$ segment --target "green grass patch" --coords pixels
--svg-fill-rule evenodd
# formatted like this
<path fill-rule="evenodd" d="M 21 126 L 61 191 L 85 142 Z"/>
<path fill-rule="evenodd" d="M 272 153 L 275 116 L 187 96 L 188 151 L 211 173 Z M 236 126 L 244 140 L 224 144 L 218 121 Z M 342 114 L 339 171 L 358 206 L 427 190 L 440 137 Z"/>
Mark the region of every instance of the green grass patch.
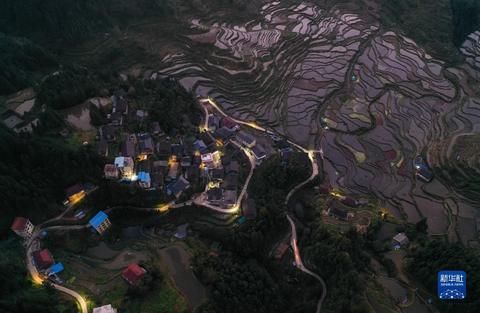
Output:
<path fill-rule="evenodd" d="M 136 299 L 132 301 L 128 307 L 127 311 L 132 313 L 139 312 L 151 312 L 174 313 L 186 312 L 188 307 L 186 300 L 182 296 L 169 282 L 163 282 L 159 290 L 153 291 L 145 297 L 140 299 Z"/>

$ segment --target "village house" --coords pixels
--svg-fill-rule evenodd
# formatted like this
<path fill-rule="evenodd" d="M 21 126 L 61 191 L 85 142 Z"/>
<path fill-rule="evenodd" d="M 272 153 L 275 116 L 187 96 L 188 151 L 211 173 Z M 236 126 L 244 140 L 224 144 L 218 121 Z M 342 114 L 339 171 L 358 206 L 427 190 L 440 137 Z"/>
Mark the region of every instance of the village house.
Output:
<path fill-rule="evenodd" d="M 332 206 L 328 208 L 327 213 L 328 215 L 333 217 L 339 220 L 346 221 L 350 220 L 354 215 L 353 213 L 346 211 L 348 210 L 341 209 L 335 206 Z"/>
<path fill-rule="evenodd" d="M 216 204 L 224 202 L 223 201 L 223 189 L 219 188 L 212 188 L 208 190 L 207 191 L 207 200 L 212 203 Z"/>
<path fill-rule="evenodd" d="M 182 176 L 180 176 L 176 181 L 171 183 L 166 187 L 168 196 L 169 195 L 173 195 L 177 198 L 179 198 L 183 191 L 184 191 L 190 187 L 190 184 L 188 180 L 187 180 Z"/>
<path fill-rule="evenodd" d="M 203 132 L 199 134 L 199 139 L 204 142 L 204 144 L 208 147 L 210 147 L 215 144 L 215 142 L 213 138 L 206 132 Z"/>
<path fill-rule="evenodd" d="M 263 147 L 264 146 L 259 145 L 255 145 L 252 149 L 252 151 L 255 157 L 257 165 L 258 163 L 259 165 L 261 161 L 266 158 L 266 153 Z"/>
<path fill-rule="evenodd" d="M 345 205 L 352 207 L 354 207 L 358 206 L 358 202 L 353 198 L 348 196 L 343 196 L 340 198 L 340 202 Z"/>
<path fill-rule="evenodd" d="M 122 177 L 125 178 L 130 179 L 134 174 L 134 162 L 132 158 L 130 157 L 125 157 L 121 156 L 123 157 L 117 157 L 116 156 L 114 164 L 118 169 Z"/>
<path fill-rule="evenodd" d="M 222 188 L 226 189 L 227 190 L 236 190 L 238 186 L 238 179 L 239 175 L 236 173 L 230 173 L 226 175 L 222 183 Z"/>
<path fill-rule="evenodd" d="M 175 238 L 180 239 L 184 239 L 187 237 L 188 233 L 188 228 L 189 224 L 187 223 L 178 226 L 174 235 Z"/>
<path fill-rule="evenodd" d="M 135 158 L 137 154 L 137 137 L 133 134 L 129 134 L 122 143 L 121 147 L 122 155 L 122 156 L 127 157 Z"/>
<path fill-rule="evenodd" d="M 193 145 L 195 150 L 198 151 L 200 152 L 198 153 L 206 153 L 208 150 L 207 146 L 204 142 L 204 141 L 199 139 L 199 140 L 194 141 Z"/>
<path fill-rule="evenodd" d="M 405 233 L 401 232 L 403 233 L 399 233 L 393 237 L 392 243 L 394 248 L 397 249 L 398 249 L 409 244 L 409 240 Z"/>
<path fill-rule="evenodd" d="M 99 128 L 100 135 L 100 139 L 102 140 L 105 140 L 109 142 L 113 142 L 116 141 L 117 137 L 117 127 L 113 125 L 105 125 Z"/>
<path fill-rule="evenodd" d="M 162 140 L 157 143 L 157 153 L 160 158 L 168 158 L 172 153 L 171 149 L 171 145 L 168 141 L 164 140 Z"/>
<path fill-rule="evenodd" d="M 232 206 L 236 203 L 237 197 L 237 191 L 235 190 L 224 190 L 223 197 L 223 201 L 224 205 L 228 207 Z"/>
<path fill-rule="evenodd" d="M 159 122 L 156 121 L 151 124 L 151 133 L 155 136 L 161 136 L 165 135 L 165 134 L 161 128 Z"/>
<path fill-rule="evenodd" d="M 219 151 L 214 151 L 216 152 L 203 154 L 201 155 L 202 165 L 203 163 L 205 167 L 209 169 L 220 168 L 222 167 L 221 156 Z"/>
<path fill-rule="evenodd" d="M 6 127 L 10 129 L 14 129 L 14 128 L 24 122 L 23 121 L 22 117 L 19 114 L 12 110 L 8 110 L 2 114 L 1 117 L 2 121 L 5 125 Z"/>
<path fill-rule="evenodd" d="M 114 113 L 108 114 L 107 116 L 110 121 L 110 126 L 117 127 L 122 126 L 124 121 L 124 117 L 122 113 L 118 112 L 116 112 Z"/>
<path fill-rule="evenodd" d="M 76 203 L 81 200 L 86 196 L 86 193 L 82 184 L 78 183 L 74 185 L 69 187 L 65 190 L 66 196 L 70 203 L 72 204 Z"/>
<path fill-rule="evenodd" d="M 93 313 L 117 313 L 117 309 L 113 308 L 110 303 L 109 305 L 106 305 L 99 307 L 93 309 Z"/>
<path fill-rule="evenodd" d="M 227 141 L 228 140 L 234 135 L 234 132 L 231 131 L 223 127 L 222 127 L 215 130 L 214 135 L 214 137 L 223 141 Z"/>
<path fill-rule="evenodd" d="M 223 117 L 221 121 L 221 126 L 227 130 L 231 132 L 234 132 L 240 129 L 239 125 L 231 119 L 228 117 Z"/>
<path fill-rule="evenodd" d="M 147 172 L 142 171 L 137 174 L 139 186 L 145 189 L 151 188 L 151 178 L 149 173 Z"/>
<path fill-rule="evenodd" d="M 92 228 L 96 230 L 99 235 L 103 234 L 111 225 L 111 223 L 109 219 L 107 214 L 102 211 L 99 211 L 91 220 L 90 218 L 89 224 Z"/>
<path fill-rule="evenodd" d="M 210 132 L 214 132 L 219 126 L 220 122 L 219 118 L 215 115 L 213 114 L 209 114 L 208 117 L 208 129 Z"/>
<path fill-rule="evenodd" d="M 181 164 L 182 168 L 187 168 L 191 166 L 192 164 L 192 160 L 190 156 L 185 156 L 181 158 Z"/>
<path fill-rule="evenodd" d="M 31 223 L 29 219 L 22 217 L 16 217 L 13 222 L 11 226 L 12 231 L 13 231 L 18 235 L 24 238 L 30 238 L 32 234 L 34 229 L 34 225 Z"/>
<path fill-rule="evenodd" d="M 104 175 L 106 179 L 118 179 L 119 175 L 119 171 L 115 164 L 105 164 L 104 169 Z"/>
<path fill-rule="evenodd" d="M 146 274 L 146 270 L 135 263 L 132 263 L 127 266 L 122 272 L 122 277 L 131 285 L 137 285 L 140 281 L 145 275 Z"/>
<path fill-rule="evenodd" d="M 225 175 L 224 173 L 224 169 L 222 168 L 216 168 L 208 171 L 209 177 L 211 181 L 216 181 L 221 182 L 223 179 Z"/>
<path fill-rule="evenodd" d="M 144 110 L 136 110 L 135 115 L 135 116 L 137 120 L 137 121 L 142 122 L 148 117 L 148 112 Z"/>
<path fill-rule="evenodd" d="M 40 119 L 36 118 L 30 121 L 26 121 L 21 124 L 16 126 L 13 130 L 17 133 L 32 133 L 34 129 L 34 128 L 38 126 L 39 120 Z"/>
<path fill-rule="evenodd" d="M 173 180 L 177 178 L 179 170 L 179 162 L 176 161 L 176 157 L 174 160 L 168 162 L 169 166 L 168 177 L 170 180 Z"/>
<path fill-rule="evenodd" d="M 246 147 L 251 148 L 255 147 L 256 141 L 255 137 L 248 133 L 244 131 L 239 131 L 236 135 L 236 140 Z"/>
<path fill-rule="evenodd" d="M 102 156 L 104 157 L 108 157 L 109 152 L 109 148 L 108 143 L 107 141 L 102 139 L 102 140 L 99 141 L 97 145 L 97 153 Z"/>
<path fill-rule="evenodd" d="M 247 220 L 252 220 L 256 219 L 257 215 L 257 210 L 255 202 L 252 198 L 245 197 L 242 202 L 242 206 L 243 216 L 245 216 Z"/>
<path fill-rule="evenodd" d="M 225 168 L 225 169 L 226 174 L 235 173 L 233 174 L 238 174 L 239 172 L 240 166 L 238 162 L 239 161 L 234 160 L 229 163 L 228 164 Z"/>
<path fill-rule="evenodd" d="M 137 138 L 138 139 L 139 153 L 141 155 L 145 156 L 150 155 L 154 153 L 154 145 L 152 137 L 147 133 L 143 133 L 145 134 L 139 134 Z"/>
<path fill-rule="evenodd" d="M 125 115 L 129 114 L 128 113 L 128 102 L 125 98 L 126 94 L 124 90 L 123 89 L 117 90 L 112 98 L 113 107 L 112 109 L 112 113 L 119 113 Z"/>
<path fill-rule="evenodd" d="M 44 250 L 40 250 L 33 252 L 32 256 L 34 261 L 37 268 L 42 270 L 50 267 L 54 264 L 54 260 L 53 257 L 48 249 L 42 249 Z"/>

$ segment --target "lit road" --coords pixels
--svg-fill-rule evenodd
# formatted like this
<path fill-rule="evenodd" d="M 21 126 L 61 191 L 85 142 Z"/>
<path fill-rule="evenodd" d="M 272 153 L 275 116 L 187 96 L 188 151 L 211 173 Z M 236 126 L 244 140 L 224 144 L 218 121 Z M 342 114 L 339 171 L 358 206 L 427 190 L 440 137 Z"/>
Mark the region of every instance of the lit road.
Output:
<path fill-rule="evenodd" d="M 40 248 L 38 235 L 44 230 L 49 229 L 80 229 L 88 227 L 88 225 L 73 225 L 71 226 L 53 226 L 42 229 L 35 230 L 31 238 L 27 241 L 26 260 L 27 268 L 32 278 L 32 281 L 36 284 L 41 284 L 46 280 L 41 277 L 37 269 L 33 263 L 33 259 L 32 254 L 34 248 Z M 73 290 L 49 281 L 50 285 L 55 289 L 59 291 L 69 295 L 74 298 L 80 306 L 80 313 L 88 313 L 87 304 L 85 300 L 80 294 Z"/>
<path fill-rule="evenodd" d="M 312 276 L 318 280 L 322 286 L 322 294 L 317 304 L 317 308 L 316 313 L 320 313 L 322 304 L 326 296 L 327 292 L 327 287 L 322 277 L 306 268 L 303 263 L 299 249 L 297 243 L 297 236 L 296 227 L 294 222 L 291 217 L 287 213 L 287 218 L 290 224 L 291 228 L 291 244 L 294 254 L 296 267 L 303 272 L 307 274 Z"/>
<path fill-rule="evenodd" d="M 287 218 L 290 224 L 292 233 L 291 238 L 291 245 L 294 252 L 296 266 L 301 271 L 317 279 L 322 286 L 322 294 L 318 302 L 316 313 L 320 313 L 322 304 L 327 294 L 327 287 L 325 282 L 322 277 L 305 267 L 297 244 L 297 236 L 295 223 L 291 217 L 287 214 Z M 322 149 L 316 150 L 309 150 L 294 142 L 288 139 L 287 142 L 305 153 L 307 153 L 312 167 L 312 172 L 309 178 L 292 188 L 286 196 L 285 202 L 286 206 L 292 195 L 297 191 L 313 180 L 319 173 L 318 163 L 317 163 L 315 154 L 319 153 L 322 160 L 324 160 L 324 153 Z M 225 113 L 211 98 L 206 98 L 199 101 L 203 104 L 208 103 L 219 112 L 222 116 L 227 117 L 234 121 L 234 122 L 269 134 L 273 134 L 275 133 L 260 126 L 255 123 L 242 121 L 234 118 Z M 255 165 L 255 159 L 253 159 L 248 150 L 242 147 L 237 143 L 233 143 L 242 148 L 252 164 L 250 173 L 247 181 L 248 182 L 253 173 Z M 208 118 L 208 111 L 204 105 L 201 105 L 205 112 L 206 121 Z M 246 190 L 247 182 L 246 185 L 242 191 Z M 204 123 L 207 126 L 208 121 Z"/>

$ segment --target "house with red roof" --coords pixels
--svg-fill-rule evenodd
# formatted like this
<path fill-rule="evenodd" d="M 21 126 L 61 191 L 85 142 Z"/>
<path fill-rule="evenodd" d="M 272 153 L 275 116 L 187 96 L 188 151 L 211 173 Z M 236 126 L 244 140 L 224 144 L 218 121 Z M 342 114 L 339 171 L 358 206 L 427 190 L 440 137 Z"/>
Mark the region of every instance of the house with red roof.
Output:
<path fill-rule="evenodd" d="M 125 268 L 122 273 L 122 276 L 129 284 L 134 285 L 138 284 L 141 279 L 145 276 L 146 272 L 146 270 L 135 263 L 132 263 Z"/>
<path fill-rule="evenodd" d="M 16 217 L 13 222 L 11 226 L 12 231 L 13 231 L 18 235 L 24 238 L 29 238 L 32 234 L 33 233 L 34 225 L 31 223 L 29 219 L 22 217 Z"/>
<path fill-rule="evenodd" d="M 40 250 L 33 252 L 33 258 L 38 269 L 44 269 L 48 268 L 54 264 L 54 260 L 53 257 L 48 249 L 42 249 L 44 250 Z"/>

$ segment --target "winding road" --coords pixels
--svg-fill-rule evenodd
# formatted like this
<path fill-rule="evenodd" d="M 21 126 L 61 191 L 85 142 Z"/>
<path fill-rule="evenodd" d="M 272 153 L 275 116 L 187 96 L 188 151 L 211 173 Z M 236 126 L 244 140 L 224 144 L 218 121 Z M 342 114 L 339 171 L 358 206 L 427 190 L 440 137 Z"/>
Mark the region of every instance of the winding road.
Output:
<path fill-rule="evenodd" d="M 294 252 L 295 262 L 297 268 L 303 272 L 313 277 L 319 281 L 322 287 L 322 294 L 317 304 L 317 308 L 316 313 L 320 313 L 323 302 L 327 294 L 327 287 L 323 278 L 317 274 L 306 268 L 301 257 L 301 254 L 297 242 L 297 235 L 295 223 L 288 213 L 286 215 L 291 227 L 291 237 L 290 244 Z M 315 154 L 318 152 L 322 160 L 324 159 L 323 151 L 322 149 L 316 150 L 309 150 L 287 139 L 288 142 L 302 151 L 307 154 L 312 166 L 312 173 L 306 180 L 300 183 L 290 190 L 285 199 L 285 205 L 287 205 L 292 195 L 314 179 L 319 173 L 319 169 Z M 211 98 L 209 98 L 200 100 L 201 104 L 209 103 L 214 108 L 222 115 L 229 118 L 235 122 L 269 134 L 274 134 L 273 132 L 262 127 L 254 123 L 241 121 L 230 116 L 223 111 Z M 251 170 L 248 178 L 242 191 L 242 196 L 247 187 L 255 166 L 255 161 L 253 158 L 253 164 L 251 153 L 237 143 L 236 145 L 243 149 L 252 164 Z M 203 104 L 202 107 L 205 113 L 205 121 L 207 121 L 208 115 L 208 111 Z M 204 128 L 207 129 L 207 122 L 205 122 Z"/>

